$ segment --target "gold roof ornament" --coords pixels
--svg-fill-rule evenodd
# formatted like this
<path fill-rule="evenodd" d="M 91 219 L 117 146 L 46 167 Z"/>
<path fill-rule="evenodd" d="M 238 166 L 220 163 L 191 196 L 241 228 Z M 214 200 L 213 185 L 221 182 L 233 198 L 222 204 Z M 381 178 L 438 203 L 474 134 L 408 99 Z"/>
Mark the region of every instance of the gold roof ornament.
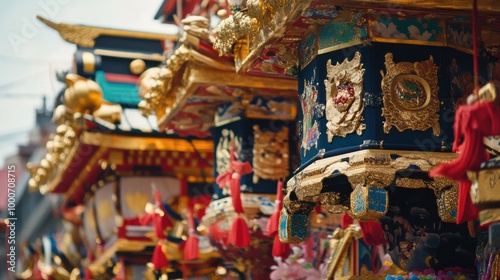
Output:
<path fill-rule="evenodd" d="M 275 97 L 278 91 L 280 96 L 290 98 L 295 92 L 297 85 L 296 81 L 284 79 L 277 84 L 275 79 L 250 76 L 244 76 L 236 74 L 231 58 L 218 58 L 216 53 L 213 49 L 213 39 L 208 29 L 208 19 L 201 17 L 189 17 L 182 21 L 185 25 L 180 41 L 182 44 L 175 50 L 174 54 L 165 60 L 165 64 L 159 68 L 151 68 L 145 71 L 140 78 L 140 95 L 143 99 L 139 104 L 139 108 L 145 116 L 156 114 L 159 129 L 165 131 L 172 128 L 176 132 L 182 131 L 192 135 L 205 136 L 209 135 L 209 128 L 213 126 L 216 107 L 223 103 L 232 101 L 238 97 L 247 97 L 258 95 Z M 190 115 L 190 119 L 178 116 L 183 114 Z"/>

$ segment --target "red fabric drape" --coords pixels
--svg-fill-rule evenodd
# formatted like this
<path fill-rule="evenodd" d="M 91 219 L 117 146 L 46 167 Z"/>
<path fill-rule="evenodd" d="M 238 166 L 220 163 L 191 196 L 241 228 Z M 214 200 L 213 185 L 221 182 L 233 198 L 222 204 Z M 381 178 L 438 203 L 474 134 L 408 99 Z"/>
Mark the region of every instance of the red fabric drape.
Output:
<path fill-rule="evenodd" d="M 160 242 L 159 241 L 155 247 L 153 254 L 152 261 L 151 261 L 153 265 L 155 270 L 156 270 L 168 267 L 169 263 L 167 258 L 162 249 L 162 246 Z"/>
<path fill-rule="evenodd" d="M 376 221 L 358 221 L 363 235 L 364 242 L 368 245 L 373 245 L 373 246 L 387 243 L 382 227 L 380 222 Z M 354 219 L 346 213 L 342 214 L 341 227 L 346 229 L 349 225 L 354 223 Z"/>
<path fill-rule="evenodd" d="M 467 221 L 472 221 L 477 219 L 479 210 L 472 203 L 469 192 L 471 187 L 471 183 L 468 179 L 466 174 L 468 170 L 473 171 L 478 171 L 482 162 L 488 160 L 488 156 L 484 148 L 483 142 L 484 136 L 500 135 L 500 108 L 493 102 L 477 102 L 470 105 L 464 105 L 458 108 L 455 119 L 454 130 L 455 138 L 453 146 L 453 151 L 458 152 L 458 156 L 454 161 L 440 165 L 429 173 L 431 177 L 438 176 L 444 176 L 454 180 L 459 181 L 459 199 L 457 213 L 457 223 L 461 223 Z"/>

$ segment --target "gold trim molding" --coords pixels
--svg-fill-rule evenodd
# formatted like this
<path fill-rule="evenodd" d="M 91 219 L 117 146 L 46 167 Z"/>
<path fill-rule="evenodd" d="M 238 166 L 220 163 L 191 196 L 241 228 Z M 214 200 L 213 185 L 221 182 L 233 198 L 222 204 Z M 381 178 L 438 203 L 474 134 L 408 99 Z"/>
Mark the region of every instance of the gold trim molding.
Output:
<path fill-rule="evenodd" d="M 303 170 L 290 179 L 287 183 L 287 197 L 291 192 L 295 192 L 299 201 L 311 202 L 315 203 L 319 201 L 324 179 L 329 178 L 338 170 L 338 175 L 346 175 L 353 188 L 359 185 L 367 186 L 372 185 L 380 187 L 386 187 L 393 181 L 397 171 L 406 169 L 411 165 L 417 166 L 422 172 L 428 172 L 438 164 L 448 162 L 452 160 L 456 157 L 456 153 L 423 152 L 390 150 L 363 150 L 318 160 L 312 163 Z M 437 184 L 437 189 L 446 187 L 448 182 L 452 185 L 452 181 L 443 181 L 442 184 Z M 400 187 L 420 187 L 408 184 L 405 184 Z"/>
<path fill-rule="evenodd" d="M 382 109 L 382 114 L 385 118 L 384 126 L 384 132 L 389 133 L 390 129 L 394 126 L 401 132 L 407 129 L 425 131 L 431 127 L 435 136 L 440 136 L 439 111 L 438 83 L 437 72 L 438 68 L 432 56 L 427 60 L 420 62 L 394 62 L 392 53 L 385 54 L 385 60 L 386 74 L 381 69 L 382 80 L 381 85 L 383 92 L 383 98 L 384 106 Z"/>
<path fill-rule="evenodd" d="M 176 138 L 156 138 L 107 134 L 96 132 L 88 132 L 86 131 L 82 133 L 81 139 L 82 143 L 112 149 L 135 150 L 151 150 L 160 151 L 165 150 L 169 151 L 190 152 L 194 152 L 193 145 L 198 152 L 213 152 L 213 144 L 211 140 L 203 140 L 195 139 L 191 141 L 192 145 L 190 144 L 188 140 Z"/>

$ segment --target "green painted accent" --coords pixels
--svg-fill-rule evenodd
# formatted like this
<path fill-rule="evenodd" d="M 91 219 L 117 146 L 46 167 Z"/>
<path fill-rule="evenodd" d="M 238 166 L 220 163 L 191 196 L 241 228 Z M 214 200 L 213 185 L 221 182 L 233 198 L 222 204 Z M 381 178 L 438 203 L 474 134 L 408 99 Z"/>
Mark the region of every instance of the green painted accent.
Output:
<path fill-rule="evenodd" d="M 335 46 L 337 45 L 349 43 L 355 41 L 361 41 L 367 38 L 368 34 L 367 28 L 363 25 L 361 26 L 357 24 L 358 21 L 362 15 L 361 13 L 356 13 L 350 21 L 342 20 L 334 21 L 325 25 L 321 28 L 319 38 L 319 49 L 323 49 Z"/>
<path fill-rule="evenodd" d="M 440 20 L 434 19 L 411 18 L 401 19 L 393 17 L 386 18 L 384 17 L 377 18 L 377 22 L 373 27 L 373 31 L 374 37 L 409 40 L 418 40 L 432 42 L 441 41 L 445 41 L 444 30 Z"/>
<path fill-rule="evenodd" d="M 132 107 L 137 107 L 141 99 L 138 94 L 138 87 L 134 84 L 121 83 L 109 82 L 105 80 L 105 73 L 102 71 L 96 71 L 96 81 L 102 89 L 104 99 L 110 102 L 115 103 L 122 105 L 126 105 Z"/>

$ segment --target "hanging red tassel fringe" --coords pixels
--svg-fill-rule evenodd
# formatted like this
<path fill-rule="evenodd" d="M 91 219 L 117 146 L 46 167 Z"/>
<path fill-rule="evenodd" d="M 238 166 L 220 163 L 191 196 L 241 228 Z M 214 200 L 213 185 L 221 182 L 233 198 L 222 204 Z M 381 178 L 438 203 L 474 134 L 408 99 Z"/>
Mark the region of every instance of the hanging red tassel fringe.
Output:
<path fill-rule="evenodd" d="M 283 198 L 283 182 L 282 180 L 278 180 L 277 187 L 276 199 L 275 204 L 276 202 L 276 208 L 275 212 L 271 215 L 268 221 L 267 228 L 267 232 L 269 237 L 273 237 L 274 235 L 278 233 L 279 223 L 280 214 L 283 206 L 282 202 Z"/>
<path fill-rule="evenodd" d="M 242 216 L 244 212 L 241 199 L 240 178 L 239 173 L 233 173 L 232 177 L 230 181 L 230 191 L 233 207 L 238 216 L 233 220 L 232 226 L 229 233 L 228 239 L 228 243 L 233 245 L 237 247 L 247 247 L 250 243 L 250 234 L 248 226 L 246 220 Z"/>
<path fill-rule="evenodd" d="M 470 196 L 471 182 L 467 180 L 462 180 L 459 184 L 458 198 L 457 211 L 457 223 L 468 221 L 473 221 L 477 219 L 479 214 L 479 210 L 472 202 Z"/>
<path fill-rule="evenodd" d="M 341 226 L 344 230 L 345 229 L 350 225 L 354 223 L 354 219 L 346 213 L 343 213 L 342 215 L 341 222 Z"/>
<path fill-rule="evenodd" d="M 154 249 L 153 256 L 151 261 L 153 265 L 155 270 L 156 270 L 168 267 L 169 263 L 167 258 L 162 249 L 162 244 L 159 242 L 158 242 Z"/>
<path fill-rule="evenodd" d="M 186 242 L 185 248 L 184 251 L 184 260 L 195 260 L 199 259 L 199 241 L 196 235 L 194 220 L 192 210 L 192 208 L 190 208 L 188 219 L 189 227 L 189 236 Z"/>
<path fill-rule="evenodd" d="M 155 211 L 153 215 L 153 223 L 155 230 L 156 235 L 158 239 L 163 239 L 165 238 L 164 231 L 166 228 L 173 227 L 173 223 L 169 217 L 167 212 L 163 205 L 161 198 L 161 195 L 159 191 L 156 191 L 155 196 L 155 207 L 156 207 Z"/>
<path fill-rule="evenodd" d="M 467 177 L 467 171 L 478 171 L 482 162 L 488 160 L 488 156 L 484 149 L 483 140 L 485 136 L 497 135 L 500 134 L 500 108 L 493 102 L 477 102 L 470 105 L 464 105 L 459 107 L 456 113 L 454 128 L 455 132 L 455 138 L 453 146 L 453 151 L 459 151 L 458 157 L 454 161 L 440 165 L 429 173 L 430 177 L 439 176 L 444 176 L 460 182 L 458 207 L 457 212 L 457 223 L 476 220 L 478 216 L 478 209 L 472 203 L 469 192 L 471 184 Z"/>
<path fill-rule="evenodd" d="M 287 259 L 291 253 L 291 249 L 289 244 L 285 244 L 281 243 L 278 233 L 274 237 L 274 239 L 272 251 L 272 256 L 275 257 L 281 257 L 283 261 L 284 260 Z"/>
<path fill-rule="evenodd" d="M 233 221 L 228 237 L 228 243 L 233 245 L 236 247 L 246 247 L 250 245 L 250 236 L 249 229 L 247 223 L 244 218 L 240 215 L 238 215 Z"/>

